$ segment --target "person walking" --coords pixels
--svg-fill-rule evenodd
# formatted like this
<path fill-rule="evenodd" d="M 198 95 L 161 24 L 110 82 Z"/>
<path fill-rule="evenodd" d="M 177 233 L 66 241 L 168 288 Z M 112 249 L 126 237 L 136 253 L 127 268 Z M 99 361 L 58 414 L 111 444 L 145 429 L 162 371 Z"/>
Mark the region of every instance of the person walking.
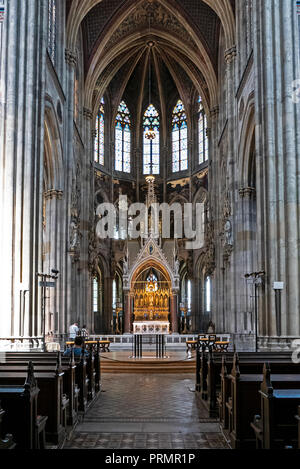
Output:
<path fill-rule="evenodd" d="M 74 340 L 75 339 L 77 335 L 79 330 L 78 323 L 79 322 L 73 322 L 75 323 L 71 325 L 69 329 L 69 336 L 70 340 Z"/>

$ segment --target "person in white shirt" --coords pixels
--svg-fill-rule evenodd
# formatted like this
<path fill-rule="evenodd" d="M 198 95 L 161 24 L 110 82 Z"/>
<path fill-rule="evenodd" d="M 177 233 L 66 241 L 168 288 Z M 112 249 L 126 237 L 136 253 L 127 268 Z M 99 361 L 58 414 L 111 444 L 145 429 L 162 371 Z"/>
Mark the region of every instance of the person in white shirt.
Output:
<path fill-rule="evenodd" d="M 78 323 L 76 322 L 70 326 L 69 331 L 69 336 L 71 340 L 74 340 L 75 339 L 77 335 L 79 330 Z"/>
<path fill-rule="evenodd" d="M 82 329 L 81 330 L 81 336 L 85 338 L 87 338 L 89 335 L 89 333 L 86 327 L 86 325 L 83 325 Z"/>

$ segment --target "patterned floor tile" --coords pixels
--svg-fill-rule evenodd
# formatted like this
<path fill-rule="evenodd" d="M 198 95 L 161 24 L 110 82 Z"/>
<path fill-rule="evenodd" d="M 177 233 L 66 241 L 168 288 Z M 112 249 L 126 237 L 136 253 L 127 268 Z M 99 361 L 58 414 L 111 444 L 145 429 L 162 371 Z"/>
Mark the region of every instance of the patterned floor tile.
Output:
<path fill-rule="evenodd" d="M 216 420 L 210 419 L 202 402 L 194 392 L 194 375 L 148 375 L 104 374 L 103 379 L 103 386 L 104 390 L 87 413 L 83 422 L 78 427 L 72 439 L 66 444 L 64 448 L 81 449 L 190 449 L 208 449 L 227 448 L 221 433 L 207 430 L 211 423 L 216 430 Z M 129 425 L 130 429 L 139 427 L 139 431 L 123 431 L 123 427 Z M 200 432 L 189 432 L 189 426 L 196 425 Z M 105 431 L 105 427 L 109 427 L 109 431 Z M 205 430 L 201 432 L 201 428 Z"/>

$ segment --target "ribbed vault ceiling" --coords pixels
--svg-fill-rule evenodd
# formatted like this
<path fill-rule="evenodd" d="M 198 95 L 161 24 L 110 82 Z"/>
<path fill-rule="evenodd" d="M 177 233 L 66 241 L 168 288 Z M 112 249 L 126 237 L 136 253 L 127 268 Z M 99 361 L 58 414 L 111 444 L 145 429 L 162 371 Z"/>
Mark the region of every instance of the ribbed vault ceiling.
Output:
<path fill-rule="evenodd" d="M 217 63 L 220 28 L 220 20 L 214 11 L 205 3 L 200 0 L 142 0 L 133 2 L 133 0 L 103 0 L 89 11 L 82 23 L 85 55 L 86 82 L 92 93 L 92 105 L 94 114 L 101 96 L 108 90 L 114 99 L 114 106 L 117 106 L 123 95 L 134 97 L 136 109 L 142 110 L 147 103 L 149 65 L 152 71 L 151 77 L 153 98 L 162 113 L 167 112 L 167 104 L 177 93 L 186 104 L 198 93 L 200 93 L 208 110 L 216 99 Z"/>

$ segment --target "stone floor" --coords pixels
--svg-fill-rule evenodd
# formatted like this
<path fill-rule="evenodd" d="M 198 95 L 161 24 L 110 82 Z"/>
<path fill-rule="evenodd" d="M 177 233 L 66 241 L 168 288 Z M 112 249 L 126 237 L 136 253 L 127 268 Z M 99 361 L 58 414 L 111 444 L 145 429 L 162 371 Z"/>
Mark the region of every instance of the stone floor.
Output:
<path fill-rule="evenodd" d="M 227 445 L 220 432 L 218 422 L 209 418 L 207 412 L 198 396 L 193 392 L 194 386 L 194 375 L 166 375 L 138 374 L 104 374 L 102 392 L 86 415 L 83 422 L 78 425 L 72 439 L 66 444 L 64 448 L 81 449 L 181 449 L 225 449 Z"/>

